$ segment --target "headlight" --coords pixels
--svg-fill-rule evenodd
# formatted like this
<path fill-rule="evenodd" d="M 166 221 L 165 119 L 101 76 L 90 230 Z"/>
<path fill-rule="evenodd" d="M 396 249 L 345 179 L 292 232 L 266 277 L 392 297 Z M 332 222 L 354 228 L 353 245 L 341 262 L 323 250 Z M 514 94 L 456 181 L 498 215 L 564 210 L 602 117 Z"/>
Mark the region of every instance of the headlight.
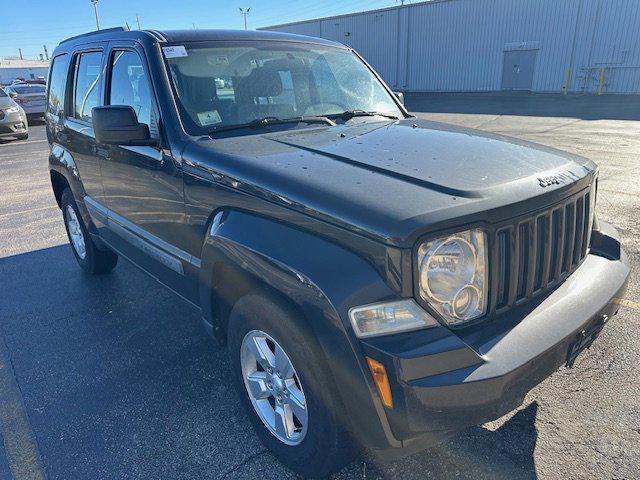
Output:
<path fill-rule="evenodd" d="M 474 229 L 423 243 L 418 250 L 419 284 L 420 296 L 438 312 L 449 325 L 459 325 L 482 316 L 486 312 L 487 296 L 487 260 L 486 235 L 482 230 Z"/>
<path fill-rule="evenodd" d="M 8 108 L 4 111 L 9 114 L 15 113 L 18 113 L 20 109 L 18 106 L 13 106 Z"/>
<path fill-rule="evenodd" d="M 349 312 L 350 321 L 357 337 L 362 338 L 385 335 L 429 327 L 438 326 L 438 322 L 432 317 L 413 300 L 400 300 L 400 301 L 370 305 L 352 308 Z"/>

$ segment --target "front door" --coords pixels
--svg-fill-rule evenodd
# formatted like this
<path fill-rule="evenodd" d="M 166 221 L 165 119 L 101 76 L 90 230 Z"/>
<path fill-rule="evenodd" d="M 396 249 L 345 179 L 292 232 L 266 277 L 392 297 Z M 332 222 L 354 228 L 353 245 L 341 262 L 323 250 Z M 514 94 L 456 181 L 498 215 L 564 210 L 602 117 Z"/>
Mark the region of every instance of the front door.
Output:
<path fill-rule="evenodd" d="M 135 109 L 139 122 L 147 125 L 153 137 L 158 139 L 158 146 L 114 146 L 98 145 L 98 155 L 101 160 L 102 182 L 104 193 L 104 207 L 108 208 L 110 242 L 119 250 L 161 281 L 188 299 L 194 300 L 196 289 L 189 271 L 192 258 L 184 250 L 184 239 L 186 228 L 182 170 L 168 151 L 163 148 L 159 127 L 159 114 L 143 51 L 133 44 L 119 43 L 110 46 L 106 72 L 105 105 L 129 105 Z"/>

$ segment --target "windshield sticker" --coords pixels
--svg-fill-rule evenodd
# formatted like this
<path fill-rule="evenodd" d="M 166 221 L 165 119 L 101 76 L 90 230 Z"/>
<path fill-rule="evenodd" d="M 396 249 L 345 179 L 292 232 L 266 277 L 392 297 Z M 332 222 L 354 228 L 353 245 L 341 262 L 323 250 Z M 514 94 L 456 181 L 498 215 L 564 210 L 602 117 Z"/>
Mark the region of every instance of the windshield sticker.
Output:
<path fill-rule="evenodd" d="M 221 117 L 217 110 L 211 110 L 213 111 L 201 112 L 197 113 L 199 121 L 202 126 L 206 126 L 218 124 L 222 122 Z"/>
<path fill-rule="evenodd" d="M 180 45 L 181 46 L 166 46 L 162 48 L 163 51 L 166 58 L 176 58 L 189 56 L 184 46 Z"/>

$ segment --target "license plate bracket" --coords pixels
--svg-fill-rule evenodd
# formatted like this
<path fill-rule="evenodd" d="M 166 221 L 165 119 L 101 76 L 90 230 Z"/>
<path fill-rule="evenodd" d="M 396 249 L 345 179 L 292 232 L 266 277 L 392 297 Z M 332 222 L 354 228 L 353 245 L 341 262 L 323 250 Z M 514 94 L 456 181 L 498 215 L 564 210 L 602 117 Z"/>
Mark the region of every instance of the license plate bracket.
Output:
<path fill-rule="evenodd" d="M 568 349 L 566 364 L 567 368 L 572 368 L 577 358 L 582 352 L 590 347 L 599 335 L 609 319 L 609 315 L 601 315 L 587 327 L 579 332 L 576 337 L 570 345 Z"/>

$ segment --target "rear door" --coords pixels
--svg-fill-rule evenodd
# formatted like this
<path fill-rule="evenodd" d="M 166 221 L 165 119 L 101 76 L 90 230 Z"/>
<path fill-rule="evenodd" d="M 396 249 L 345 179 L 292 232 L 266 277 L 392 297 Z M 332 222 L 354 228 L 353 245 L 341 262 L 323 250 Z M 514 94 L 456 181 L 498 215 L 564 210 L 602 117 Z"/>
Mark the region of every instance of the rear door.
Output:
<path fill-rule="evenodd" d="M 104 196 L 102 186 L 100 165 L 92 122 L 92 108 L 101 105 L 102 94 L 104 85 L 102 72 L 103 54 L 107 44 L 93 44 L 73 53 L 72 61 L 71 78 L 69 95 L 65 107 L 66 113 L 63 130 L 60 135 L 61 140 L 71 154 L 77 167 L 80 178 L 86 193 L 92 200 L 102 203 Z"/>
<path fill-rule="evenodd" d="M 102 182 L 104 190 L 104 206 L 108 209 L 110 234 L 115 234 L 110 242 L 119 250 L 161 281 L 188 299 L 194 299 L 196 290 L 188 271 L 193 257 L 185 252 L 186 220 L 183 193 L 182 169 L 174 160 L 169 151 L 164 149 L 160 131 L 159 112 L 144 52 L 135 42 L 121 41 L 111 43 L 107 57 L 104 105 L 128 105 L 134 108 L 139 122 L 148 125 L 152 137 L 158 139 L 158 146 L 114 146 L 98 145 L 98 154 L 101 160 Z"/>

